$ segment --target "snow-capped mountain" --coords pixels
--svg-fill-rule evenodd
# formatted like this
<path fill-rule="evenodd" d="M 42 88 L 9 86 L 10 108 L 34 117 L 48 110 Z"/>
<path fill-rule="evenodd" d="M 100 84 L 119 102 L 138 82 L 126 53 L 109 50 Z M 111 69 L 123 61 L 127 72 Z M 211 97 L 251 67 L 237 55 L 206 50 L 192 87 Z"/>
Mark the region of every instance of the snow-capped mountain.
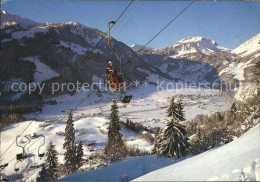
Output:
<path fill-rule="evenodd" d="M 239 56 L 243 56 L 243 57 L 253 53 L 257 51 L 260 51 L 260 33 L 258 34 L 245 42 L 233 50 L 232 49 L 232 53 L 239 55 Z"/>
<path fill-rule="evenodd" d="M 192 59 L 200 55 L 211 55 L 215 53 L 225 52 L 230 52 L 230 50 L 218 45 L 216 41 L 204 38 L 205 37 L 198 36 L 194 36 L 192 37 L 188 37 L 181 40 L 165 48 L 161 49 L 148 49 L 141 52 L 144 54 L 149 54 L 164 55 L 169 56 L 173 58 L 181 58 Z"/>
<path fill-rule="evenodd" d="M 23 28 L 31 27 L 36 26 L 41 24 L 39 23 L 27 18 L 23 18 L 17 15 L 12 15 L 5 12 L 7 11 L 1 11 L 1 27 L 2 27 L 18 24 Z"/>
<path fill-rule="evenodd" d="M 230 52 L 230 50 L 218 45 L 215 41 L 198 36 L 188 37 L 177 42 L 163 49 L 155 49 L 145 50 L 141 52 L 141 56 L 148 64 L 155 65 L 163 72 L 167 73 L 173 77 L 193 82 L 212 82 L 217 80 L 221 80 L 218 73 L 220 68 L 229 63 L 233 56 Z M 226 77 L 224 80 L 229 80 L 231 79 Z"/>
<path fill-rule="evenodd" d="M 175 57 L 180 57 L 184 55 L 190 54 L 197 53 L 208 55 L 212 54 L 212 53 L 224 51 L 228 51 L 229 50 L 225 48 L 218 45 L 216 41 L 204 38 L 205 37 L 195 36 L 193 37 L 188 37 L 179 41 L 176 43 L 165 48 L 165 50 L 170 52 L 171 53 L 170 56 Z"/>

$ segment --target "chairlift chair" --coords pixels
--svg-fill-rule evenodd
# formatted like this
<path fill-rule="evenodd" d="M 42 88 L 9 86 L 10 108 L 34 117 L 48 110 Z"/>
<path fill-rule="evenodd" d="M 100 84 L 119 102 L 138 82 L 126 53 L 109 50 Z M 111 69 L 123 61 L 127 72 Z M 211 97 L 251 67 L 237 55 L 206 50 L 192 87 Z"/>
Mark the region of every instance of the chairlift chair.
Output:
<path fill-rule="evenodd" d="M 119 58 L 119 60 L 120 66 L 119 64 L 120 69 L 119 73 L 112 75 L 113 73 L 108 74 L 110 75 L 106 75 L 106 79 L 109 86 L 113 88 L 116 92 L 120 92 L 121 94 L 120 98 L 121 102 L 125 103 L 129 103 L 131 101 L 132 97 L 133 96 L 129 95 L 122 96 L 123 90 L 129 88 L 132 84 L 132 80 L 130 80 L 130 81 L 129 85 L 126 85 L 126 81 L 124 79 L 125 74 L 123 72 L 122 66 L 123 68 L 122 61 L 122 57 L 119 51 L 118 51 L 111 46 L 110 26 L 110 24 L 114 24 L 117 22 L 113 21 L 110 21 L 108 24 L 108 46 L 111 50 L 115 52 Z M 131 66 L 131 79 L 132 79 L 132 72 L 133 66 Z M 117 82 L 114 81 L 117 80 Z"/>
<path fill-rule="evenodd" d="M 14 166 L 15 173 L 16 172 L 20 171 L 19 170 L 19 167 L 17 167 L 18 162 L 16 162 Z"/>
<path fill-rule="evenodd" d="M 45 136 L 43 134 L 42 136 L 44 140 L 43 144 L 39 146 L 38 151 L 38 155 L 40 158 L 40 160 L 43 156 L 44 158 L 45 153 L 43 152 L 44 153 L 40 153 L 40 149 L 45 143 Z"/>
<path fill-rule="evenodd" d="M 25 148 L 24 150 L 25 146 L 29 143 L 29 141 L 28 137 L 25 137 L 27 140 L 25 145 L 23 146 L 19 145 L 17 139 L 21 136 L 19 135 L 17 136 L 16 137 L 16 144 L 17 146 L 22 148 L 23 152 L 16 155 L 17 162 L 18 161 L 20 161 L 26 158 L 27 158 L 27 156 L 25 152 Z"/>

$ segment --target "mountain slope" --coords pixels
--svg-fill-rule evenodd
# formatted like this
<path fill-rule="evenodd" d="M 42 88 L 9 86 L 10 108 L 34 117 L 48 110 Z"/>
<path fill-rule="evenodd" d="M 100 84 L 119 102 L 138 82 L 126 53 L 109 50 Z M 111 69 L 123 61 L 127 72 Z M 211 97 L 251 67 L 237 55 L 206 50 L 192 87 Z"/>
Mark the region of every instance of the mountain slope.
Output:
<path fill-rule="evenodd" d="M 134 44 L 130 46 L 133 50 L 137 50 L 142 49 L 144 45 L 136 44 Z M 143 48 L 146 50 L 151 49 L 153 48 L 147 47 Z"/>
<path fill-rule="evenodd" d="M 165 50 L 166 51 L 172 52 L 173 53 L 169 56 L 178 57 L 180 57 L 186 54 L 190 54 L 197 53 L 208 55 L 216 52 L 227 51 L 229 50 L 227 49 L 222 47 L 217 44 L 216 41 L 215 41 L 198 36 L 193 36 L 195 37 L 188 37 L 179 41 L 176 43 L 172 45 L 167 47 Z"/>
<path fill-rule="evenodd" d="M 1 27 L 9 26 L 13 24 L 18 24 L 23 28 L 31 27 L 36 26 L 41 24 L 39 23 L 34 21 L 27 18 L 23 18 L 17 15 L 13 15 L 9 14 L 4 11 L 1 11 Z"/>
<path fill-rule="evenodd" d="M 240 80 L 241 83 L 238 91 L 235 96 L 235 99 L 239 101 L 245 102 L 253 98 L 259 93 L 259 86 L 256 82 L 257 79 L 253 73 L 255 69 L 255 65 L 260 62 L 260 33 L 258 34 L 242 44 L 232 51 L 233 53 L 237 54 L 239 58 L 238 58 L 237 62 L 235 62 L 232 69 L 235 70 L 241 74 L 242 76 Z M 228 71 L 230 70 L 225 70 Z"/>
<path fill-rule="evenodd" d="M 205 152 L 199 155 L 192 157 L 180 162 L 156 171 L 150 173 L 139 178 L 135 179 L 135 181 L 190 181 L 188 180 L 197 181 L 216 180 L 235 181 L 239 180 L 241 169 L 246 168 L 252 164 L 253 160 L 258 161 L 259 174 L 260 172 L 260 141 L 259 143 L 260 137 L 259 133 L 260 131 L 260 126 L 259 124 L 241 137 L 226 145 L 217 149 Z M 248 176 L 249 180 L 256 176 L 253 173 L 252 176 Z"/>
<path fill-rule="evenodd" d="M 3 53 L 0 61 L 1 67 L 1 80 L 0 89 L 6 88 L 6 83 L 12 84 L 15 80 L 19 79 L 23 82 L 28 83 L 33 82 L 37 68 L 36 63 L 26 60 L 27 57 L 37 60 L 49 67 L 60 76 L 54 77 L 44 81 L 49 85 L 43 92 L 43 96 L 47 97 L 51 95 L 50 87 L 52 82 L 63 83 L 68 83 L 85 82 L 92 83 L 93 77 L 97 77 L 100 81 L 104 82 L 104 75 L 105 69 L 109 60 L 113 60 L 115 69 L 119 71 L 119 60 L 115 53 L 110 50 L 107 45 L 107 38 L 105 38 L 93 52 L 92 54 L 89 54 L 100 39 L 106 35 L 101 31 L 83 25 L 76 22 L 58 23 L 47 23 L 31 27 L 23 28 L 24 23 L 30 21 L 19 17 L 19 24 L 15 24 L 1 27 L 2 32 L 1 40 Z M 137 79 L 143 82 L 149 75 L 149 73 L 158 74 L 164 77 L 164 75 L 159 69 L 153 68 L 137 56 L 134 61 L 133 76 L 133 80 Z M 123 71 L 126 75 L 126 80 L 130 81 L 130 65 L 126 61 L 136 54 L 132 49 L 123 43 L 113 39 L 111 44 L 115 49 L 119 50 L 122 55 L 123 61 Z M 15 95 L 8 88 L 2 94 L 7 101 Z M 70 92 L 66 87 L 63 94 Z M 13 17 L 17 17 L 14 15 L 7 15 Z"/>
<path fill-rule="evenodd" d="M 195 57 L 193 56 L 202 55 L 210 55 L 215 53 L 226 52 L 230 52 L 230 50 L 225 48 L 218 45 L 216 41 L 204 38 L 205 37 L 198 36 L 194 36 L 192 37 L 188 37 L 181 40 L 165 48 L 161 49 L 147 49 L 141 52 L 144 54 L 148 54 L 147 53 L 151 54 L 160 55 L 164 55 L 169 56 L 173 58 L 185 58 L 190 59 Z"/>
<path fill-rule="evenodd" d="M 233 50 L 231 51 L 234 53 L 240 56 L 245 57 L 243 56 L 248 56 L 248 55 L 260 50 L 260 33 L 258 34 L 245 42 Z"/>
<path fill-rule="evenodd" d="M 235 82 L 231 75 L 220 77 L 221 76 L 217 73 L 226 66 L 233 58 L 233 56 L 230 51 L 220 46 L 214 41 L 201 37 L 195 36 L 197 37 L 189 37 L 182 40 L 166 48 L 162 49 L 154 49 L 146 50 L 142 51 L 141 56 L 148 64 L 156 66 L 162 71 L 167 73 L 171 76 L 177 78 L 196 83 L 214 82 L 218 82 L 222 80 L 226 81 L 230 81 Z"/>

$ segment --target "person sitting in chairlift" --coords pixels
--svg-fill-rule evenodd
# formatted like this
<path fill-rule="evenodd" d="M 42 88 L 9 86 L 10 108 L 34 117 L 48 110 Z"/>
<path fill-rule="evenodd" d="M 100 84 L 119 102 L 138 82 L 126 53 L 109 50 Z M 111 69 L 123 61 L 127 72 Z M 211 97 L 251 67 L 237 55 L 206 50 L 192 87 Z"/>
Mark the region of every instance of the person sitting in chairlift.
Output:
<path fill-rule="evenodd" d="M 113 69 L 113 65 L 112 61 L 109 61 L 108 63 L 108 67 L 106 69 L 106 74 L 105 72 L 107 82 L 109 86 L 110 86 L 114 89 L 118 90 L 120 85 L 120 83 L 124 82 L 123 81 L 122 79 L 118 74 L 117 76 L 117 72 Z"/>

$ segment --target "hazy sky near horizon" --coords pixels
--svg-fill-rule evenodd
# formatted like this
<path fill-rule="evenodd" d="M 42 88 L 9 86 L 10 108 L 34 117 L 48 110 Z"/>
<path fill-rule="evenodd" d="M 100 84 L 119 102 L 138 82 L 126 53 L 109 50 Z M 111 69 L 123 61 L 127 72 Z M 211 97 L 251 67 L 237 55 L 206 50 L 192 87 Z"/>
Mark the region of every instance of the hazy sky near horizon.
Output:
<path fill-rule="evenodd" d="M 189 36 L 200 36 L 214 40 L 221 46 L 232 49 L 259 33 L 260 33 L 260 2 L 246 1 L 218 1 L 214 2 L 204 1 L 195 1 L 190 8 L 189 8 L 174 22 L 153 41 L 147 47 L 159 48 L 163 48 Z M 53 1 L 49 0 L 45 1 L 35 0 L 10 0 L 1 2 L 1 9 L 8 13 L 18 15 L 39 22 L 50 22 L 55 23 L 62 22 L 75 21 L 90 27 L 98 29 L 106 33 L 107 29 L 107 23 L 112 20 L 116 20 L 121 13 L 130 1 Z M 188 5 L 190 1 L 134 1 L 120 20 L 111 31 L 112 36 L 118 40 L 123 42 L 129 46 L 136 43 L 144 45 L 156 34 L 174 17 L 186 6 Z"/>

